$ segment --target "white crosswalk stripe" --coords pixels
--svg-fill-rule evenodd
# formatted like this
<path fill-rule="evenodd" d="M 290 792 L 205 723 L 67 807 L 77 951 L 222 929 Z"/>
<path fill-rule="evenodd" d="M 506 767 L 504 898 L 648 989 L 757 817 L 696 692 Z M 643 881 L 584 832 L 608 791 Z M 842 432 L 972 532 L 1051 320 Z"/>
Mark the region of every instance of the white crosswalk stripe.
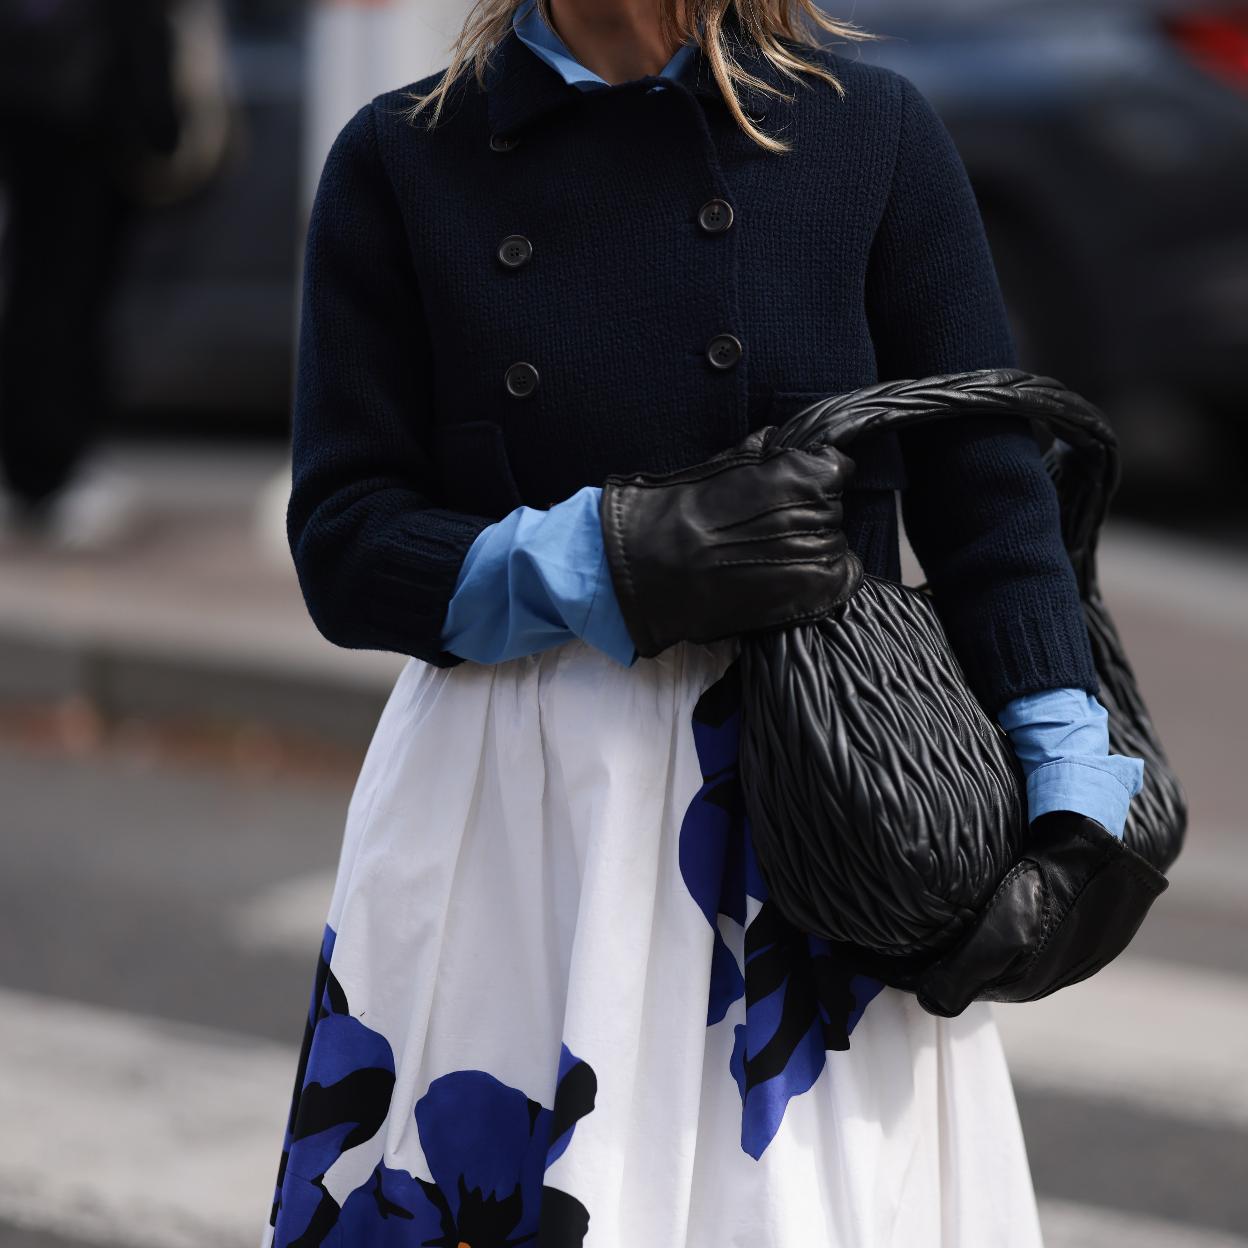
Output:
<path fill-rule="evenodd" d="M 247 950 L 285 953 L 303 959 L 312 958 L 320 947 L 335 878 L 333 870 L 320 870 L 289 878 L 259 892 L 236 907 L 227 926 L 230 937 L 239 947 Z"/>
<path fill-rule="evenodd" d="M 1039 1204 L 1046 1248 L 1248 1248 L 1248 1240 L 1235 1235 L 1187 1227 L 1174 1222 L 1144 1218 L 1058 1201 L 1043 1200 Z"/>
<path fill-rule="evenodd" d="M 1016 1084 L 1117 1100 L 1191 1121 L 1248 1129 L 1248 981 L 1200 969 L 1132 959 L 1127 955 L 1089 979 L 1036 1002 L 993 1006 Z"/>
<path fill-rule="evenodd" d="M 85 1241 L 139 1248 L 255 1248 L 269 1213 L 296 1059 L 288 1048 L 218 1032 L 0 989 L 0 1184 L 0 1220 Z"/>

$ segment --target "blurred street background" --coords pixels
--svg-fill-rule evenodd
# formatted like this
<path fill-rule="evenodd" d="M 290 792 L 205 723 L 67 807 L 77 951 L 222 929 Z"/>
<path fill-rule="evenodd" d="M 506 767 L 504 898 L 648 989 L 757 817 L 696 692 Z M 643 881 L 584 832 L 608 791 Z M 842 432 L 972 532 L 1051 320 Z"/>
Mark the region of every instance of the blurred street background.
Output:
<path fill-rule="evenodd" d="M 0 502 L 0 1248 L 252 1248 L 267 1218 L 304 1018 L 351 785 L 402 656 L 336 650 L 307 619 L 285 545 L 286 453 L 301 244 L 312 188 L 333 134 L 367 97 L 443 67 L 465 0 L 300 3 L 295 0 L 136 0 L 124 31 L 89 27 L 90 0 L 0 0 L 0 438 L 21 457 L 22 430 L 49 421 L 61 435 Z M 1035 1005 L 998 1007 L 1050 1248 L 1248 1248 L 1248 497 L 1248 4 L 1167 0 L 828 0 L 829 13 L 891 36 L 861 52 L 912 77 L 948 122 L 975 183 L 1026 366 L 1059 378 L 1106 408 L 1124 445 L 1126 476 L 1101 548 L 1102 584 L 1161 735 L 1191 799 L 1189 843 L 1130 951 L 1100 975 Z M 34 119 L 48 90 L 70 111 L 93 73 L 91 51 L 110 40 L 124 43 L 128 111 L 53 149 L 31 142 L 32 127 L 77 134 L 74 117 Z M 24 8 L 60 14 L 55 46 L 77 60 L 10 40 Z"/>

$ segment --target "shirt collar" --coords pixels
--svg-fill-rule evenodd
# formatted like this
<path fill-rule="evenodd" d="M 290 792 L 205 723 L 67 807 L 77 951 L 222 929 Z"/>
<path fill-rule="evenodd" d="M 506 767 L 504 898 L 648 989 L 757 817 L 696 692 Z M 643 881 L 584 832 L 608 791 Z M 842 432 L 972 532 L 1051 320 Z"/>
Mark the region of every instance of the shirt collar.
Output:
<path fill-rule="evenodd" d="M 519 36 L 514 17 L 512 26 L 493 49 L 485 73 L 488 118 L 491 134 L 511 136 L 527 125 L 583 96 L 587 89 L 629 91 L 677 82 L 694 94 L 726 104 L 712 74 L 708 59 L 694 40 L 679 49 L 661 75 L 648 75 L 625 83 L 607 84 L 596 75 L 597 82 L 577 87 Z M 731 8 L 725 16 L 725 31 L 735 55 L 746 70 L 781 91 L 786 91 L 786 82 L 741 30 Z M 777 99 L 745 86 L 739 91 L 744 109 L 757 120 L 763 120 Z M 558 45 L 573 66 L 577 64 L 560 39 Z M 532 0 L 525 0 L 520 7 L 527 12 Z M 544 26 L 539 14 L 534 14 L 539 25 Z M 591 72 L 579 67 L 588 78 Z M 559 39 L 551 29 L 550 36 Z"/>
<path fill-rule="evenodd" d="M 560 74 L 564 81 L 582 90 L 589 90 L 612 85 L 577 61 L 557 32 L 544 20 L 535 0 L 524 0 L 513 12 L 512 25 L 517 38 Z M 679 78 L 686 67 L 693 59 L 698 46 L 695 40 L 689 39 L 674 54 L 659 72 L 658 77 Z"/>

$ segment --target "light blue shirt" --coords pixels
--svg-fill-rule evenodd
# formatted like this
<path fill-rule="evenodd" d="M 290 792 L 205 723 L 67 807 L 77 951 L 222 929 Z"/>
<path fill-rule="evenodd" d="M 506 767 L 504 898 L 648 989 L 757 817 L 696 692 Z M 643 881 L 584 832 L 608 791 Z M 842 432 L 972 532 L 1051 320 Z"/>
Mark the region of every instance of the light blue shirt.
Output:
<path fill-rule="evenodd" d="M 1095 819 L 1117 836 L 1122 836 L 1130 800 L 1142 787 L 1144 764 L 1142 759 L 1109 753 L 1108 713 L 1100 701 L 1082 689 L 1061 688 L 1020 696 L 1007 703 L 996 717 L 1009 736 L 1026 776 L 1029 819 L 1053 810 L 1074 810 Z"/>
<path fill-rule="evenodd" d="M 541 651 L 578 637 L 629 667 L 637 659 L 635 648 L 624 622 L 610 577 L 598 511 L 602 487 L 588 485 L 546 510 L 520 506 L 479 533 L 466 554 L 444 623 L 443 642 L 455 655 L 490 664 Z"/>
<path fill-rule="evenodd" d="M 443 626 L 443 647 L 467 660 L 494 663 L 542 651 L 578 637 L 626 666 L 636 662 L 636 652 L 624 623 L 610 578 L 598 511 L 602 487 L 588 485 L 546 510 L 520 506 L 478 534 L 462 565 Z M 1143 760 L 1109 753 L 1107 712 L 1097 699 L 1081 689 L 1061 688 L 1016 697 L 997 715 L 1018 756 L 1026 779 L 1029 819 L 1052 810 L 1072 810 L 1095 819 L 1116 836 L 1122 836 L 1130 800 L 1142 786 Z M 512 15 L 516 35 L 570 84 L 587 91 L 611 85 L 576 61 L 558 35 L 543 21 L 534 0 L 525 0 Z M 659 76 L 677 77 L 697 45 L 689 40 L 670 60 Z"/>
<path fill-rule="evenodd" d="M 566 82 L 583 90 L 591 90 L 611 85 L 598 75 L 578 62 L 556 32 L 543 20 L 534 0 L 525 0 L 513 13 L 512 25 L 517 37 L 563 77 Z M 689 40 L 679 48 L 669 61 L 659 72 L 659 76 L 673 78 L 678 77 L 686 64 L 694 56 L 697 46 L 695 41 Z M 656 84 L 650 91 L 662 89 L 662 84 Z"/>

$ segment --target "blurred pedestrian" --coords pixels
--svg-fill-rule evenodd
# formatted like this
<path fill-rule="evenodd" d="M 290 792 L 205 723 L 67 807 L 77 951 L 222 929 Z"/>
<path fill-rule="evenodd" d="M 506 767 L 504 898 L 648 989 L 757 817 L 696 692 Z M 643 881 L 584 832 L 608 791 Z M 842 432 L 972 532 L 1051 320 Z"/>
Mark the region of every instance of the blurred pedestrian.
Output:
<path fill-rule="evenodd" d="M 134 185 L 145 160 L 174 151 L 179 125 L 172 78 L 172 40 L 165 0 L 0 0 L 0 176 L 6 207 L 0 287 L 0 462 L 12 514 L 24 527 L 47 528 L 98 432 L 108 424 L 112 399 L 108 345 L 109 315 L 139 202 Z"/>
<path fill-rule="evenodd" d="M 763 447 L 758 430 L 817 399 L 885 380 L 1015 365 L 1014 347 L 974 197 L 957 151 L 929 103 L 905 77 L 825 48 L 791 13 L 845 39 L 861 35 L 802 0 L 549 0 L 480 0 L 445 71 L 365 104 L 340 132 L 325 163 L 309 224 L 294 418 L 289 540 L 310 615 L 331 642 L 410 655 L 380 720 L 353 796 L 304 1033 L 266 1245 L 767 1248 L 1039 1248 L 1040 1226 L 1012 1089 L 988 1002 L 943 1019 L 858 969 L 850 953 L 799 931 L 775 909 L 753 854 L 737 771 L 738 635 L 826 615 L 844 588 L 845 541 L 874 575 L 901 579 L 896 491 L 953 643 L 985 707 L 1003 716 L 1027 766 L 1029 815 L 1057 809 L 1121 835 L 1140 762 L 1111 755 L 1077 584 L 1061 536 L 1056 496 L 1035 438 L 1019 421 L 986 416 L 856 443 L 852 479 L 821 453 Z"/>

